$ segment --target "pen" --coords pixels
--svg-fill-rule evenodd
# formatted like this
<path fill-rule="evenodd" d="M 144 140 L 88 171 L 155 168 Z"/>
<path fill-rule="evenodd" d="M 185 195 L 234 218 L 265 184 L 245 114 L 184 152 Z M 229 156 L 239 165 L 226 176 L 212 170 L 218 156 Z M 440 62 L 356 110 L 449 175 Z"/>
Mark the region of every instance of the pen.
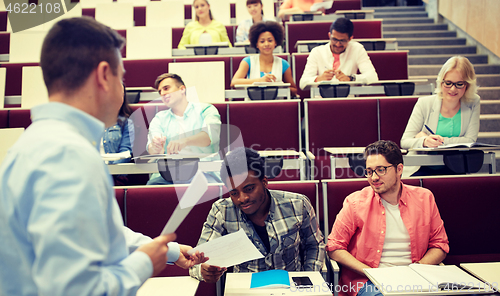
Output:
<path fill-rule="evenodd" d="M 433 135 L 436 134 L 426 125 L 424 125 L 427 130 Z"/>

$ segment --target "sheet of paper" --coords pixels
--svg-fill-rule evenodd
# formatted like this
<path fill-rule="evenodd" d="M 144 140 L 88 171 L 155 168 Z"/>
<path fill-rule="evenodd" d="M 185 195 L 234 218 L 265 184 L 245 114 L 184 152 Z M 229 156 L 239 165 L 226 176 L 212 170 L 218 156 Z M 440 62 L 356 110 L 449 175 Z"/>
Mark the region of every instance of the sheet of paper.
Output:
<path fill-rule="evenodd" d="M 185 192 L 179 203 L 161 233 L 163 235 L 175 232 L 194 206 L 195 206 L 200 199 L 207 190 L 208 188 L 208 182 L 206 178 L 202 172 L 198 171 L 193 178 L 192 182 L 188 188 Z"/>
<path fill-rule="evenodd" d="M 315 3 L 311 6 L 310 11 L 318 11 L 319 9 L 324 8 L 326 10 L 330 9 L 332 7 L 333 3 L 333 1 L 327 1 L 323 2 Z"/>
<path fill-rule="evenodd" d="M 196 251 L 204 252 L 205 256 L 211 258 L 205 263 L 212 265 L 222 267 L 228 267 L 252 260 L 259 259 L 264 257 L 262 254 L 248 238 L 243 229 L 241 229 L 237 232 L 229 234 L 200 245 L 188 252 L 188 254 L 192 254 Z"/>
<path fill-rule="evenodd" d="M 183 153 L 179 154 L 158 154 L 144 155 L 132 158 L 135 160 L 136 159 L 179 159 L 196 158 L 200 158 L 213 157 L 217 156 L 217 153 L 208 154 L 198 153 Z"/>
<path fill-rule="evenodd" d="M 106 161 L 111 161 L 118 160 L 122 159 L 131 158 L 131 154 L 130 151 L 126 151 L 118 153 L 113 153 L 101 154 L 101 157 Z"/>

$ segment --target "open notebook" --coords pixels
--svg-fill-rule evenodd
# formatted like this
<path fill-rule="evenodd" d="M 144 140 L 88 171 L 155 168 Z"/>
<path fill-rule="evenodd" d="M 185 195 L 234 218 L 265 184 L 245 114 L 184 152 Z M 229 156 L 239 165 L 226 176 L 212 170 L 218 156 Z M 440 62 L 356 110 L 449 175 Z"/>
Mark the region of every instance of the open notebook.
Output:
<path fill-rule="evenodd" d="M 492 293 L 493 291 L 489 285 L 474 277 L 454 265 L 449 265 L 445 266 L 439 265 L 411 264 L 408 266 L 400 266 L 385 268 L 380 268 L 364 269 L 365 274 L 379 289 L 385 295 L 407 295 L 423 293 L 442 294 L 467 294 Z"/>

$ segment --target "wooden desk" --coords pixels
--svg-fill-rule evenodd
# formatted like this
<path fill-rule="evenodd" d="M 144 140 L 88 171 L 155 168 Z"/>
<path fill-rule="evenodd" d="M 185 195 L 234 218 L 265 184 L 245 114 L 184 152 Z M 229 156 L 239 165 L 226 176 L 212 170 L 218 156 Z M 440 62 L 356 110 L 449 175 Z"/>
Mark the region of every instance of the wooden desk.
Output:
<path fill-rule="evenodd" d="M 284 157 L 282 170 L 294 170 L 299 169 L 301 181 L 306 179 L 305 162 L 307 158 L 303 153 L 292 150 L 267 150 L 265 151 L 258 151 L 262 157 Z M 157 162 L 151 162 L 153 161 L 145 163 L 128 163 L 108 164 L 108 169 L 111 175 L 132 174 L 147 174 L 158 173 L 158 166 Z M 202 161 L 198 162 L 198 169 L 205 172 L 219 172 L 223 160 L 214 160 L 212 161 Z"/>
<path fill-rule="evenodd" d="M 289 272 L 291 287 L 283 289 L 264 289 L 258 288 L 254 289 L 250 289 L 250 286 L 252 273 L 227 273 L 226 277 L 225 289 L 224 296 L 247 295 L 276 295 L 285 296 L 298 295 L 321 296 L 330 296 L 333 294 L 330 289 L 331 288 L 324 280 L 319 272 Z M 293 284 L 292 277 L 297 276 L 309 276 L 315 288 L 307 289 L 298 289 Z"/>
<path fill-rule="evenodd" d="M 194 296 L 197 290 L 199 283 L 199 281 L 189 276 L 180 276 L 176 277 L 157 277 L 148 279 L 138 291 L 136 295 L 139 296 L 166 296 L 170 295 L 183 296 Z"/>
<path fill-rule="evenodd" d="M 481 280 L 491 285 L 495 290 L 500 292 L 500 262 L 490 262 L 486 263 L 461 263 L 460 266 Z"/>
<path fill-rule="evenodd" d="M 291 83 L 275 82 L 274 83 L 258 84 L 240 84 L 233 86 L 236 88 L 233 90 L 225 90 L 225 97 L 230 99 L 237 98 L 244 98 L 246 102 L 250 100 L 247 89 L 250 87 L 258 87 L 262 88 L 271 87 L 278 87 L 278 90 L 276 98 L 281 97 L 288 99 L 291 99 L 290 88 Z M 258 100 L 261 101 L 263 100 Z"/>

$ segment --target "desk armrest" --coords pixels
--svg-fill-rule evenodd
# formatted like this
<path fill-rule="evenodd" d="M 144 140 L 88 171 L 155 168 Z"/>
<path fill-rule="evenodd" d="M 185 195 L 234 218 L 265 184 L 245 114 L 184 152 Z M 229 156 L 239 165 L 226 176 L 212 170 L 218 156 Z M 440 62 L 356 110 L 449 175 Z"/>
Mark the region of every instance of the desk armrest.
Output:
<path fill-rule="evenodd" d="M 307 151 L 306 150 L 306 155 L 309 160 L 314 160 L 315 158 L 315 156 L 311 153 L 313 152 Z"/>

